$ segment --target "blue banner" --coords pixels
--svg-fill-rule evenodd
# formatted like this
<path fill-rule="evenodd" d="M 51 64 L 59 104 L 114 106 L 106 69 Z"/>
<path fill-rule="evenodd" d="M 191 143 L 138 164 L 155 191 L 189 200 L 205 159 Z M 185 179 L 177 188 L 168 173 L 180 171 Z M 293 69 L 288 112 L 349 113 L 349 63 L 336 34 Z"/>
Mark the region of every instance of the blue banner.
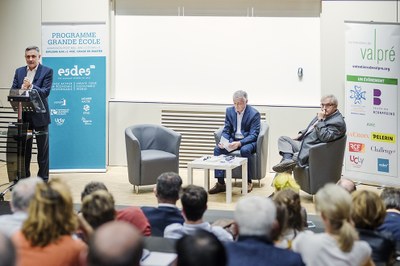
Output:
<path fill-rule="evenodd" d="M 53 69 L 53 86 L 48 100 L 51 118 L 51 124 L 49 129 L 50 139 L 50 170 L 104 171 L 106 167 L 106 58 L 104 48 L 104 25 L 45 25 L 43 29 L 43 64 Z"/>

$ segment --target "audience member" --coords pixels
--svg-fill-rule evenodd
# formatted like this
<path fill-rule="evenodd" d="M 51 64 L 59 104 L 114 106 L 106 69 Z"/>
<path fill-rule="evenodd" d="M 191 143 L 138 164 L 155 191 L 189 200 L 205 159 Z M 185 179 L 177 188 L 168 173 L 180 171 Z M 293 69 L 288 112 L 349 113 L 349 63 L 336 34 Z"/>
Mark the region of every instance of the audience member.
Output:
<path fill-rule="evenodd" d="M 300 200 L 300 197 L 298 193 L 291 189 L 285 189 L 279 191 L 274 195 L 273 199 L 275 202 L 284 204 L 286 206 L 288 217 L 286 226 L 286 230 L 282 233 L 279 240 L 277 241 L 276 246 L 283 248 L 291 248 L 291 244 L 299 232 L 303 231 L 305 222 L 302 213 L 302 208 Z"/>
<path fill-rule="evenodd" d="M 280 242 L 282 234 L 286 231 L 288 220 L 288 211 L 285 204 L 278 202 L 274 201 L 276 209 L 276 217 L 277 225 L 271 233 L 271 239 L 274 243 L 277 246 Z"/>
<path fill-rule="evenodd" d="M 133 226 L 127 222 L 119 221 L 113 221 L 104 224 L 95 231 L 90 241 L 87 261 L 89 266 L 139 266 L 141 257 L 143 252 L 143 240 L 140 232 Z"/>
<path fill-rule="evenodd" d="M 256 152 L 257 139 L 260 131 L 260 113 L 253 107 L 247 104 L 248 100 L 248 96 L 246 92 L 242 90 L 238 90 L 233 95 L 233 100 L 234 106 L 229 107 L 226 109 L 225 122 L 221 137 L 222 137 L 229 141 L 228 147 L 223 145 L 220 141 L 214 149 L 214 155 L 217 156 L 229 153 L 236 150 L 240 150 L 240 156 L 248 158 L 248 165 L 252 166 L 254 158 L 252 155 Z M 210 195 L 222 192 L 225 192 L 226 188 L 224 178 L 225 174 L 225 170 L 215 170 L 215 178 L 217 178 L 217 182 L 215 186 L 209 190 Z M 253 188 L 252 181 L 254 177 L 253 168 L 248 166 L 248 192 L 251 192 Z"/>
<path fill-rule="evenodd" d="M 183 189 L 181 200 L 183 208 L 183 214 L 185 221 L 183 225 L 179 223 L 175 223 L 170 225 L 166 227 L 164 233 L 164 237 L 169 238 L 173 238 L 178 239 L 188 234 L 192 235 L 198 229 L 202 229 L 211 232 L 216 235 L 219 240 L 224 241 L 232 241 L 234 237 L 220 226 L 211 226 L 210 223 L 203 221 L 203 215 L 207 208 L 207 202 L 208 196 L 206 191 L 201 187 L 193 185 L 190 185 Z"/>
<path fill-rule="evenodd" d="M 272 241 L 273 231 L 277 225 L 276 216 L 276 207 L 271 199 L 258 196 L 248 196 L 240 199 L 236 206 L 234 218 L 238 226 L 239 234 L 238 242 L 230 242 L 226 244 L 226 248 L 228 256 L 228 265 L 232 266 L 255 265 L 304 265 L 300 256 L 290 250 L 278 248 L 274 246 Z"/>
<path fill-rule="evenodd" d="M 177 256 L 177 266 L 223 266 L 227 265 L 227 258 L 225 249 L 223 245 L 214 234 L 204 230 L 199 229 L 192 235 L 186 235 L 179 239 L 176 244 Z"/>
<path fill-rule="evenodd" d="M 385 206 L 378 194 L 372 191 L 365 190 L 361 191 L 357 191 L 353 193 L 353 205 L 352 218 L 361 240 L 366 240 L 372 249 L 372 258 L 376 264 L 384 263 L 387 265 L 393 265 L 395 258 L 396 244 L 391 234 L 392 233 L 378 232 L 377 229 L 383 222 L 386 214 Z"/>
<path fill-rule="evenodd" d="M 119 220 L 128 222 L 135 226 L 145 236 L 151 236 L 151 229 L 150 224 L 143 212 L 140 208 L 135 206 L 130 206 L 132 207 L 127 207 L 116 211 L 116 220 Z M 81 194 L 81 199 L 83 202 L 83 198 L 93 192 L 98 190 L 102 190 L 109 191 L 103 182 L 92 181 L 86 185 L 84 189 Z"/>
<path fill-rule="evenodd" d="M 346 125 L 342 115 L 337 108 L 338 104 L 337 98 L 333 95 L 326 95 L 321 98 L 321 109 L 312 120 L 306 129 L 300 131 L 298 135 L 294 138 L 283 136 L 279 137 L 278 142 L 278 147 L 279 153 L 282 157 L 281 162 L 273 167 L 274 172 L 279 172 L 292 171 L 296 164 L 303 166 L 308 165 L 309 152 L 310 148 L 320 143 L 324 143 L 336 140 L 345 135 L 346 129 Z"/>
<path fill-rule="evenodd" d="M 81 210 L 81 212 L 85 220 L 89 223 L 91 227 L 95 230 L 100 226 L 105 223 L 106 223 L 115 219 L 115 214 L 116 214 L 113 196 L 107 191 L 103 190 L 97 190 L 86 196 L 83 199 Z"/>
<path fill-rule="evenodd" d="M 359 241 L 357 232 L 351 223 L 351 218 L 352 200 L 350 194 L 342 188 L 334 184 L 327 184 L 316 193 L 316 209 L 320 214 L 325 228 L 325 232 L 316 234 L 306 230 L 298 234 L 292 244 L 292 249 L 296 252 L 300 253 L 307 266 L 318 266 L 322 265 L 326 266 L 349 265 L 374 265 L 371 259 L 371 247 L 364 241 Z"/>
<path fill-rule="evenodd" d="M 11 240 L 5 235 L 0 232 L 0 266 L 12 266 L 16 265 L 16 251 L 14 246 Z"/>
<path fill-rule="evenodd" d="M 181 211 L 177 208 L 176 203 L 179 199 L 179 194 L 181 190 L 182 182 L 181 177 L 176 173 L 172 172 L 168 172 L 160 175 L 157 179 L 157 183 L 155 188 L 154 193 L 157 199 L 158 207 L 142 207 L 143 211 L 150 223 L 151 227 L 151 231 L 153 236 L 163 236 L 164 231 L 166 226 L 175 223 L 183 224 L 184 220 Z"/>
<path fill-rule="evenodd" d="M 69 188 L 66 183 L 57 178 L 53 178 L 47 183 L 41 183 L 37 184 L 34 197 L 33 197 L 28 209 L 28 217 L 23 224 L 21 231 L 15 233 L 12 238 L 17 250 L 18 262 L 19 266 L 30 265 L 52 266 L 59 265 L 81 265 L 80 257 L 82 253 L 86 252 L 87 247 L 81 240 L 72 238 L 72 235 L 77 228 L 77 217 L 74 212 L 72 198 Z"/>
<path fill-rule="evenodd" d="M 385 205 L 386 210 L 386 214 L 385 219 L 382 225 L 378 227 L 378 231 L 382 232 L 386 231 L 391 232 L 396 241 L 400 241 L 400 189 L 396 188 L 384 188 L 380 196 L 383 201 Z"/>
<path fill-rule="evenodd" d="M 13 213 L 0 216 L 0 231 L 9 237 L 10 237 L 17 231 L 21 229 L 23 223 L 26 219 L 28 215 L 27 212 L 29 204 L 35 193 L 36 186 L 39 182 L 43 182 L 41 178 L 35 177 L 25 178 L 20 180 L 13 188 L 11 196 L 10 206 Z"/>
<path fill-rule="evenodd" d="M 342 178 L 337 182 L 337 186 L 338 185 L 342 187 L 350 193 L 354 193 L 352 192 L 356 191 L 356 187 L 355 183 L 351 180 L 346 178 Z"/>

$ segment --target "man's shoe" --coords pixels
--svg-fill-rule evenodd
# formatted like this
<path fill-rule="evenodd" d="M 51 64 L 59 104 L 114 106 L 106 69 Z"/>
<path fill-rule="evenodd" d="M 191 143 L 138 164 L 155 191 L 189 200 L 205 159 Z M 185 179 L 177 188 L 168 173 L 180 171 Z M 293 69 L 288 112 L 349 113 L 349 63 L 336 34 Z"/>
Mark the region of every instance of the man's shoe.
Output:
<path fill-rule="evenodd" d="M 225 184 L 221 184 L 217 182 L 215 186 L 208 191 L 209 194 L 215 194 L 219 193 L 227 191 L 226 190 L 226 186 Z"/>
<path fill-rule="evenodd" d="M 295 167 L 296 163 L 293 159 L 284 159 L 278 164 L 272 167 L 272 168 L 275 172 L 280 173 L 292 170 Z"/>
<path fill-rule="evenodd" d="M 248 183 L 248 187 L 247 192 L 250 193 L 253 189 L 253 183 Z M 243 193 L 243 191 L 241 190 L 242 195 Z"/>

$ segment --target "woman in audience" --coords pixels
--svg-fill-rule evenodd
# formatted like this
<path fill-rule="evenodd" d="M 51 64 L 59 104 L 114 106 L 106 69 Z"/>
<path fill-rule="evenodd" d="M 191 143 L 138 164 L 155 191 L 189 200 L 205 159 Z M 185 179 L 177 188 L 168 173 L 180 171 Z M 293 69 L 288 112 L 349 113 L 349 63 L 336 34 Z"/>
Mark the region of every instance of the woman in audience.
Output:
<path fill-rule="evenodd" d="M 282 232 L 280 237 L 276 243 L 276 246 L 283 248 L 291 248 L 291 244 L 299 232 L 303 231 L 304 227 L 304 221 L 302 213 L 302 209 L 300 201 L 300 197 L 298 193 L 291 189 L 286 189 L 278 191 L 274 196 L 273 199 L 277 204 L 282 204 L 286 207 L 287 213 L 287 219 L 285 228 Z"/>
<path fill-rule="evenodd" d="M 391 233 L 378 232 L 377 229 L 384 221 L 386 213 L 386 209 L 384 203 L 376 192 L 364 190 L 362 191 L 355 191 L 353 194 L 353 205 L 352 218 L 361 240 L 365 240 L 372 247 L 372 258 L 376 264 L 385 265 L 393 265 L 395 261 L 396 244 L 391 234 Z"/>
<path fill-rule="evenodd" d="M 37 185 L 35 194 L 28 208 L 28 218 L 24 223 L 21 230 L 15 234 L 12 238 L 17 250 L 17 255 L 18 265 L 39 265 L 44 266 L 81 265 L 81 254 L 85 253 L 87 249 L 86 245 L 81 241 L 72 237 L 73 232 L 77 229 L 77 218 L 74 212 L 71 193 L 67 185 L 59 179 L 53 178 L 47 183 L 41 183 Z"/>
<path fill-rule="evenodd" d="M 318 266 L 322 265 L 326 266 L 355 265 L 375 265 L 371 259 L 371 249 L 366 241 L 359 241 L 357 232 L 351 223 L 351 206 L 352 202 L 351 195 L 342 188 L 334 184 L 327 184 L 316 193 L 316 210 L 320 212 L 321 217 L 325 227 L 325 233 L 314 234 L 312 231 L 303 231 L 295 238 L 292 244 L 292 249 L 296 252 L 300 253 L 306 265 L 311 266 Z"/>
<path fill-rule="evenodd" d="M 110 221 L 114 220 L 116 215 L 114 199 L 112 195 L 108 191 L 104 190 L 97 190 L 88 195 L 85 196 L 82 201 L 81 213 L 83 217 L 90 225 L 94 230 L 103 224 Z"/>

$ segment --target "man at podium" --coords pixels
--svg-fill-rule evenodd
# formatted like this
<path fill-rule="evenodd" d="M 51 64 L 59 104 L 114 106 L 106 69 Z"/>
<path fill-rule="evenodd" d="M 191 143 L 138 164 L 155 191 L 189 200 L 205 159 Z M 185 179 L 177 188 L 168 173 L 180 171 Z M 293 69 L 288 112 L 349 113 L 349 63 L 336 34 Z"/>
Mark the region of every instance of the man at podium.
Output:
<path fill-rule="evenodd" d="M 39 63 L 41 57 L 39 48 L 36 46 L 30 46 L 25 49 L 25 58 L 27 65 L 16 69 L 12 86 L 13 89 L 19 89 L 21 94 L 28 95 L 33 90 L 38 93 L 42 101 L 46 111 L 42 113 L 38 112 L 22 112 L 22 121 L 29 124 L 28 129 L 35 133 L 38 152 L 37 157 L 39 168 L 37 176 L 47 182 L 49 177 L 49 144 L 48 125 L 51 123 L 47 97 L 49 96 L 53 80 L 53 70 Z M 32 151 L 32 145 L 33 139 L 29 138 L 26 143 L 25 160 L 25 167 L 26 177 L 31 176 L 30 171 L 30 166 Z"/>

